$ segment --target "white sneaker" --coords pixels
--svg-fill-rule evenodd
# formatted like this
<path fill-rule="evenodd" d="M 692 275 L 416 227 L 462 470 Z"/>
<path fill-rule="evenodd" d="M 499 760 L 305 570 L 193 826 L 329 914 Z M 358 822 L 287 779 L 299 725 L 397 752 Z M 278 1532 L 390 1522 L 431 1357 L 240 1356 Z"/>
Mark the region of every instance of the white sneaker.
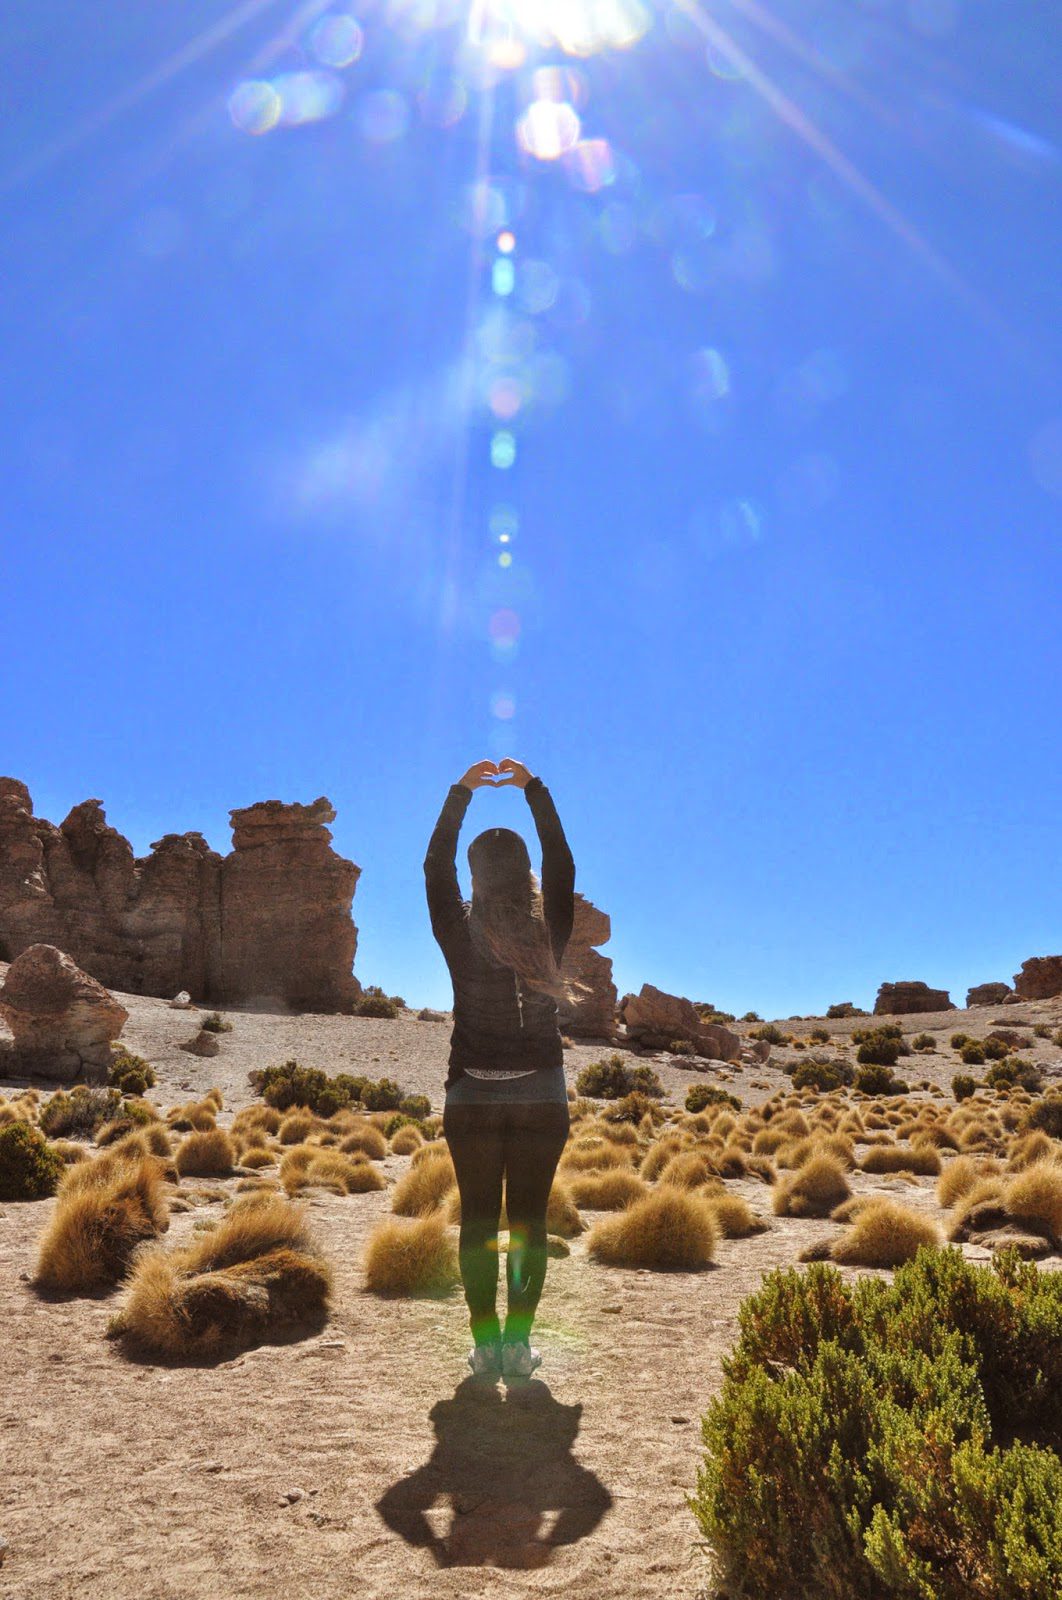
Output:
<path fill-rule="evenodd" d="M 527 1378 L 541 1365 L 542 1359 L 540 1352 L 526 1342 L 506 1342 L 502 1348 L 502 1372 L 506 1378 L 515 1377 Z"/>
<path fill-rule="evenodd" d="M 475 1376 L 497 1376 L 501 1369 L 500 1348 L 495 1344 L 474 1346 L 467 1358 L 470 1369 Z"/>

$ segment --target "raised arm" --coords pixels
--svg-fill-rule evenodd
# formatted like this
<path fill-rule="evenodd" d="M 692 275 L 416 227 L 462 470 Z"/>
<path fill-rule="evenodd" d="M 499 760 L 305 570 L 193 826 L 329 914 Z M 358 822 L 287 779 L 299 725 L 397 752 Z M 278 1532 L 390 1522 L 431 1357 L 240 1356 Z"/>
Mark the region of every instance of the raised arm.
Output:
<path fill-rule="evenodd" d="M 574 898 L 575 866 L 556 808 L 548 789 L 539 777 L 531 775 L 522 764 L 507 758 L 499 764 L 499 770 L 513 774 L 505 781 L 522 787 L 534 820 L 542 851 L 542 888 L 544 913 L 555 961 L 560 964 L 570 938 L 574 919 Z"/>
<path fill-rule="evenodd" d="M 465 914 L 456 870 L 456 851 L 459 833 L 473 790 L 489 780 L 489 774 L 497 770 L 493 761 L 482 761 L 469 768 L 461 780 L 451 785 L 429 842 L 424 864 L 427 901 L 433 932 L 445 955 L 452 946 L 454 939 L 465 929 Z"/>

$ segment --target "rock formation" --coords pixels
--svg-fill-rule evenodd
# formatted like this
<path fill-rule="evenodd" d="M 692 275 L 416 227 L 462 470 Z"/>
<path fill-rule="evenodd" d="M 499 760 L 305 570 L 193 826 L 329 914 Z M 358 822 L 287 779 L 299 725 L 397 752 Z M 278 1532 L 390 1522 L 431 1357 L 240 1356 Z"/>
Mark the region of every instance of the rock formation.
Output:
<path fill-rule="evenodd" d="M 561 964 L 563 978 L 583 984 L 589 992 L 575 1003 L 559 1003 L 558 1016 L 561 1033 L 572 1037 L 612 1040 L 614 1036 L 617 990 L 612 980 L 612 962 L 594 948 L 607 942 L 611 933 L 610 918 L 581 894 L 576 892 L 573 930 Z"/>
<path fill-rule="evenodd" d="M 71 958 L 52 945 L 37 942 L 25 950 L 12 962 L 0 991 L 0 1013 L 14 1035 L 14 1044 L 5 1048 L 0 1059 L 3 1076 L 41 1077 L 62 1082 L 83 1081 L 105 1083 L 112 1056 L 111 1041 L 118 1037 L 129 1014 L 105 988 L 77 966 Z"/>
<path fill-rule="evenodd" d="M 1023 962 L 1021 970 L 1014 978 L 1014 993 L 1018 1000 L 1038 1000 L 1062 995 L 1062 955 L 1031 958 Z"/>
<path fill-rule="evenodd" d="M 137 860 L 127 840 L 108 824 L 98 799 L 77 805 L 59 827 L 33 816 L 29 790 L 15 779 L 0 779 L 0 959 L 12 959 L 33 943 L 48 942 L 67 952 L 85 971 L 110 988 L 166 997 L 185 989 L 201 1003 L 280 1005 L 308 1011 L 346 1011 L 360 991 L 351 971 L 358 936 L 350 912 L 360 869 L 331 850 L 327 825 L 335 811 L 323 797 L 309 806 L 271 801 L 233 812 L 234 850 L 226 858 L 212 851 L 200 833 L 168 834 L 152 845 L 150 855 Z"/>
<path fill-rule="evenodd" d="M 956 1009 L 951 1001 L 947 991 L 930 989 L 925 983 L 918 981 L 903 981 L 894 983 L 882 983 L 875 1002 L 874 1015 L 900 1015 L 937 1012 Z"/>
<path fill-rule="evenodd" d="M 666 1049 L 674 1040 L 683 1039 L 693 1043 L 699 1054 L 714 1059 L 736 1061 L 741 1058 L 742 1039 L 721 1025 L 703 1021 L 690 1000 L 665 993 L 648 984 L 643 984 L 638 994 L 626 996 L 622 1006 L 622 1015 L 628 1039 L 647 1049 Z"/>
<path fill-rule="evenodd" d="M 997 1005 L 1005 1002 L 1012 992 L 1009 986 L 1002 982 L 990 982 L 972 987 L 967 991 L 966 1008 Z"/>

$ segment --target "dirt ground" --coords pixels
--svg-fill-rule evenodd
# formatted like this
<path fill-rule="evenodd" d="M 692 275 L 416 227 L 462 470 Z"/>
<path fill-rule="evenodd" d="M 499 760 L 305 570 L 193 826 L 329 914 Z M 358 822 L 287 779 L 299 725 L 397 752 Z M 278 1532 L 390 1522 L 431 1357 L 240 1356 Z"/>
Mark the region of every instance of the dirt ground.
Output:
<path fill-rule="evenodd" d="M 715 1266 L 701 1274 L 663 1274 L 598 1266 L 575 1239 L 569 1259 L 551 1260 L 535 1338 L 545 1357 L 541 1375 L 519 1390 L 479 1388 L 466 1376 L 467 1326 L 462 1299 L 382 1301 L 364 1290 L 360 1256 L 369 1231 L 391 1205 L 388 1191 L 340 1199 L 311 1190 L 310 1215 L 336 1273 L 332 1313 L 323 1332 L 297 1342 L 257 1348 L 216 1366 L 134 1363 L 103 1335 L 120 1294 L 95 1300 L 42 1301 L 30 1287 L 36 1244 L 55 1201 L 0 1205 L 0 1322 L 4 1335 L 0 1425 L 0 1596 L 10 1600 L 236 1600 L 283 1595 L 302 1600 L 356 1594 L 364 1600 L 565 1594 L 576 1600 L 693 1600 L 713 1593 L 686 1496 L 700 1460 L 699 1417 L 721 1380 L 721 1359 L 735 1338 L 738 1305 L 771 1267 L 793 1264 L 804 1245 L 834 1231 L 833 1223 L 772 1218 L 769 1189 L 755 1179 L 728 1183 L 771 1223 L 758 1238 L 720 1243 Z M 124 1042 L 153 1061 L 160 1078 L 151 1098 L 163 1108 L 217 1083 L 231 1112 L 250 1099 L 246 1071 L 294 1055 L 306 1064 L 392 1076 L 441 1107 L 449 1024 L 229 1013 L 234 1026 L 211 1061 L 178 1050 L 196 1018 L 157 1001 L 130 997 Z M 957 1028 L 982 1037 L 997 1017 L 1008 1026 L 1062 1025 L 1062 1001 L 905 1020 L 905 1030 L 939 1032 L 942 1050 L 899 1063 L 909 1081 L 947 1085 L 958 1066 L 946 1040 Z M 752 1105 L 784 1085 L 785 1048 L 769 1067 L 727 1073 L 723 1084 Z M 856 1193 L 892 1192 L 937 1214 L 932 1178 L 908 1181 L 855 1175 Z M 223 1213 L 218 1198 L 173 1218 L 167 1241 L 180 1244 L 198 1221 Z M 672 1101 L 705 1074 L 655 1059 Z M 1062 1073 L 1062 1049 L 1038 1038 L 1028 1051 L 1056 1080 Z M 569 1078 L 601 1049 L 584 1046 L 566 1053 Z M 407 1158 L 389 1156 L 382 1167 L 391 1181 L 406 1168 Z M 233 1180 L 199 1187 L 231 1194 Z M 785 1023 L 799 1035 L 816 1024 Z"/>

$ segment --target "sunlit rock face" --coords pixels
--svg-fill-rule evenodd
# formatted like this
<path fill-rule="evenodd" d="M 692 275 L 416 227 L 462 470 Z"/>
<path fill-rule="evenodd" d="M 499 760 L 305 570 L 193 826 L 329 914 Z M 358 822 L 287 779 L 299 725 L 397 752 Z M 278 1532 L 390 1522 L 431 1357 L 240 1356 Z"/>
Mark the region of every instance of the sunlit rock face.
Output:
<path fill-rule="evenodd" d="M 111 1060 L 111 1041 L 118 1037 L 129 1014 L 102 985 L 79 968 L 71 958 L 53 945 L 37 942 L 21 953 L 9 968 L 0 992 L 0 1015 L 13 1033 L 13 1045 L 5 1044 L 0 1055 L 0 1070 L 6 1075 L 37 1077 L 63 1082 L 83 1081 L 105 1083 Z"/>
<path fill-rule="evenodd" d="M 874 1008 L 874 1015 L 898 1015 L 928 1013 L 956 1009 L 947 991 L 931 989 L 922 981 L 901 981 L 892 983 L 886 982 L 880 986 Z"/>
<path fill-rule="evenodd" d="M 617 993 L 612 977 L 612 962 L 594 947 L 607 943 L 611 933 L 610 917 L 576 892 L 573 930 L 561 964 L 561 973 L 566 980 L 580 983 L 588 992 L 575 1003 L 559 1003 L 558 1018 L 562 1033 L 572 1037 L 610 1040 L 614 1037 Z"/>
<path fill-rule="evenodd" d="M 1020 1000 L 1030 1000 L 1051 998 L 1062 994 L 1062 955 L 1029 958 L 1023 962 L 1021 971 L 1014 977 L 1014 992 Z"/>
<path fill-rule="evenodd" d="M 997 1005 L 1004 1003 L 1012 994 L 1010 987 L 1004 982 L 989 982 L 971 987 L 967 992 L 966 1001 L 967 1008 Z"/>
<path fill-rule="evenodd" d="M 742 1041 L 739 1036 L 722 1025 L 703 1021 L 692 1002 L 682 997 L 670 995 L 644 983 L 638 994 L 627 996 L 623 1002 L 622 1013 L 627 1035 L 634 1043 L 651 1050 L 667 1049 L 672 1042 L 681 1039 L 693 1042 L 698 1054 L 717 1060 L 736 1061 L 741 1058 Z"/>
<path fill-rule="evenodd" d="M 59 827 L 33 816 L 29 790 L 15 779 L 0 779 L 0 958 L 11 960 L 36 942 L 55 944 L 98 982 L 123 991 L 169 997 L 183 989 L 200 1002 L 262 1005 L 314 1011 L 346 1010 L 360 991 L 351 971 L 358 936 L 350 911 L 360 868 L 333 852 L 327 824 L 335 812 L 326 798 L 307 806 L 270 801 L 231 813 L 235 849 L 226 858 L 211 850 L 200 833 L 169 834 L 153 844 L 149 856 L 136 859 L 127 840 L 108 824 L 99 800 L 83 801 Z"/>

